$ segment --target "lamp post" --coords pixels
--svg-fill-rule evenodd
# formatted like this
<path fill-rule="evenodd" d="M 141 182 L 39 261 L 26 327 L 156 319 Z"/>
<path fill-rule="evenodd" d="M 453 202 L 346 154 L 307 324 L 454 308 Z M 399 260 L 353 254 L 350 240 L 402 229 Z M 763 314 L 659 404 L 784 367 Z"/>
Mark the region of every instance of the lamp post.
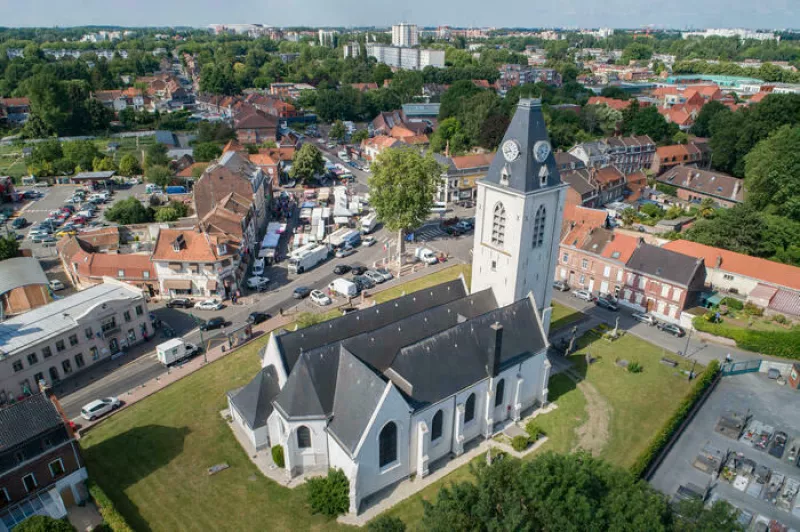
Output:
<path fill-rule="evenodd" d="M 193 312 L 194 311 L 190 310 L 190 315 L 193 321 L 198 325 L 200 336 L 200 341 L 201 347 L 203 351 L 203 358 L 204 364 L 207 364 L 207 351 L 204 340 L 202 327 L 200 329 L 200 320 L 194 316 Z"/>

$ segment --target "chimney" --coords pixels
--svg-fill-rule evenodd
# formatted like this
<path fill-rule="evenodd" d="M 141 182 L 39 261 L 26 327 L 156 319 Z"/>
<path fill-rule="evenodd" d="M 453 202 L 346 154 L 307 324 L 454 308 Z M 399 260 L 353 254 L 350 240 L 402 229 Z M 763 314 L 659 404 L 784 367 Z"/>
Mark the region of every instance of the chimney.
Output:
<path fill-rule="evenodd" d="M 735 199 L 739 191 L 741 186 L 740 182 L 737 181 L 735 184 L 733 192 L 731 197 L 733 198 L 731 199 Z"/>
<path fill-rule="evenodd" d="M 503 326 L 498 322 L 496 322 L 490 326 L 493 334 L 489 348 L 486 368 L 487 376 L 492 377 L 498 375 L 500 366 L 502 346 Z"/>
<path fill-rule="evenodd" d="M 716 259 L 716 268 L 720 268 L 720 267 L 722 263 L 722 256 L 720 255 L 718 255 Z"/>

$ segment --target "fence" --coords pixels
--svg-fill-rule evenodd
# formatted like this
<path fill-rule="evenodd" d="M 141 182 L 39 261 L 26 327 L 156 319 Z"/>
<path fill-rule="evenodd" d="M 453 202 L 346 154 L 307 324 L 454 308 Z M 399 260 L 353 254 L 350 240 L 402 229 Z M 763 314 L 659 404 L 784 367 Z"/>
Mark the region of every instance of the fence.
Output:
<path fill-rule="evenodd" d="M 750 361 L 733 362 L 722 364 L 722 375 L 727 376 L 736 375 L 745 373 L 758 372 L 761 366 L 761 360 L 748 360 Z"/>

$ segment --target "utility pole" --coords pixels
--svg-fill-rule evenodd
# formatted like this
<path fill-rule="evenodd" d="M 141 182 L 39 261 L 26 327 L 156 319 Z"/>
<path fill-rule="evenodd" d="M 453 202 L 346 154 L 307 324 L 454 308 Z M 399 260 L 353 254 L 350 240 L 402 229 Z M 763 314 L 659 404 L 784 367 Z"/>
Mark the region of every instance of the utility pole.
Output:
<path fill-rule="evenodd" d="M 190 310 L 190 315 L 193 321 L 198 325 L 200 336 L 200 341 L 201 347 L 203 351 L 203 360 L 204 364 L 207 364 L 207 348 L 204 341 L 203 332 L 202 328 L 199 327 L 200 321 L 194 315 L 192 310 Z"/>
<path fill-rule="evenodd" d="M 689 329 L 687 336 L 686 344 L 683 355 L 684 357 L 688 357 L 689 356 L 688 349 L 689 351 L 690 340 L 692 333 L 694 329 Z"/>

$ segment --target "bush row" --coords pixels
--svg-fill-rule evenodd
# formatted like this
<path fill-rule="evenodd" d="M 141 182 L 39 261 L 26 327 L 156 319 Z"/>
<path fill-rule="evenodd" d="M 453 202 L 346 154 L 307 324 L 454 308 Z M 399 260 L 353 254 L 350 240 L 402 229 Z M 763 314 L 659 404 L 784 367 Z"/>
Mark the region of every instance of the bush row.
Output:
<path fill-rule="evenodd" d="M 728 326 L 724 323 L 711 323 L 701 317 L 694 319 L 694 325 L 696 329 L 701 331 L 735 340 L 738 347 L 751 351 L 767 355 L 796 359 L 800 359 L 800 327 L 795 327 L 786 331 L 762 331 Z"/>
<path fill-rule="evenodd" d="M 695 383 L 694 387 L 690 393 L 681 403 L 678 408 L 643 452 L 639 456 L 636 461 L 631 467 L 631 472 L 638 477 L 642 476 L 653 461 L 665 447 L 698 401 L 720 372 L 720 365 L 718 361 L 713 360 Z"/>
<path fill-rule="evenodd" d="M 90 495 L 94 500 L 105 523 L 113 532 L 133 532 L 133 530 L 127 523 L 123 517 L 116 508 L 111 500 L 100 487 L 94 482 L 88 479 L 87 484 Z"/>

